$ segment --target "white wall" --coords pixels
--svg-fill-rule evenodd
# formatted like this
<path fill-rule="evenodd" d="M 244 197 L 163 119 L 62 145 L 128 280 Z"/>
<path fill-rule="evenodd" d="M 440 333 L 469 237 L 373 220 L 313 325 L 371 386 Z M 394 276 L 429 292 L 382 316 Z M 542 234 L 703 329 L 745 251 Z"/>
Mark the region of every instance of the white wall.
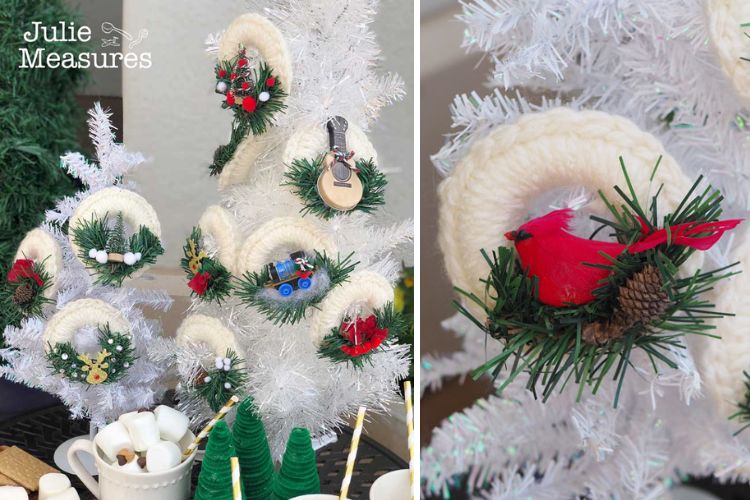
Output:
<path fill-rule="evenodd" d="M 129 148 L 143 152 L 153 158 L 153 162 L 134 176 L 143 194 L 155 207 L 162 221 L 167 250 L 160 266 L 176 267 L 181 256 L 182 242 L 207 206 L 219 200 L 215 179 L 209 176 L 207 167 L 217 146 L 227 141 L 232 118 L 219 107 L 213 90 L 212 61 L 205 53 L 203 44 L 206 34 L 226 28 L 232 19 L 248 9 L 243 2 L 227 0 L 214 1 L 124 0 L 123 21 L 125 29 L 132 33 L 143 27 L 149 30 L 149 36 L 137 49 L 152 52 L 153 66 L 149 69 L 123 69 L 124 139 Z M 391 175 L 387 196 L 388 210 L 402 218 L 413 217 L 413 81 L 413 3 L 396 0 L 383 0 L 375 28 L 384 51 L 384 70 L 397 71 L 407 82 L 408 99 L 384 111 L 370 137 L 378 151 L 381 164 L 400 166 L 401 172 Z"/>

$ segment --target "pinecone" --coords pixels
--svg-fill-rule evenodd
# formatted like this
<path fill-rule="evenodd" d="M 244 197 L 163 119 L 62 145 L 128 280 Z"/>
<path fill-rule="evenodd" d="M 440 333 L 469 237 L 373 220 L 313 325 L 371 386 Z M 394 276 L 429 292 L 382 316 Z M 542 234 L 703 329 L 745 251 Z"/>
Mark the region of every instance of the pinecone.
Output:
<path fill-rule="evenodd" d="M 648 265 L 628 279 L 624 285 L 620 287 L 617 302 L 617 307 L 610 321 L 593 323 L 584 326 L 582 334 L 583 340 L 590 344 L 602 345 L 612 340 L 622 337 L 625 332 L 637 324 L 648 324 L 660 319 L 670 305 L 667 293 L 663 290 L 661 276 L 657 268 L 652 265 Z"/>
<path fill-rule="evenodd" d="M 33 289 L 30 283 L 26 282 L 17 287 L 15 291 L 12 299 L 14 304 L 21 306 L 29 304 L 34 298 L 35 294 Z"/>

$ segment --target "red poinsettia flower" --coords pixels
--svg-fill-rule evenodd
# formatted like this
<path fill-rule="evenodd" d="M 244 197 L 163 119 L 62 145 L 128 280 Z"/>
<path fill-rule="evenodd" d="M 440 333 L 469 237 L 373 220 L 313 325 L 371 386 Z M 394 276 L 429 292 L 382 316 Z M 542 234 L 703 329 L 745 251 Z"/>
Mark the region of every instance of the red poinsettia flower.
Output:
<path fill-rule="evenodd" d="M 7 280 L 10 282 L 16 282 L 20 279 L 25 278 L 31 278 L 41 287 L 44 283 L 40 276 L 34 271 L 34 262 L 30 259 L 17 259 L 13 265 L 7 276 Z"/>
<path fill-rule="evenodd" d="M 270 88 L 274 87 L 276 83 L 276 79 L 273 77 L 269 77 L 266 81 L 266 85 L 269 89 Z"/>
<path fill-rule="evenodd" d="M 202 273 L 196 273 L 193 277 L 189 282 L 188 285 L 195 293 L 199 295 L 203 295 L 206 293 L 211 277 L 210 272 L 204 272 Z"/>
<path fill-rule="evenodd" d="M 388 335 L 388 328 L 378 328 L 375 315 L 371 315 L 365 319 L 359 318 L 355 321 L 342 323 L 341 328 L 342 335 L 349 341 L 350 345 L 342 346 L 341 350 L 346 354 L 353 357 L 361 356 L 370 352 L 380 346 Z"/>

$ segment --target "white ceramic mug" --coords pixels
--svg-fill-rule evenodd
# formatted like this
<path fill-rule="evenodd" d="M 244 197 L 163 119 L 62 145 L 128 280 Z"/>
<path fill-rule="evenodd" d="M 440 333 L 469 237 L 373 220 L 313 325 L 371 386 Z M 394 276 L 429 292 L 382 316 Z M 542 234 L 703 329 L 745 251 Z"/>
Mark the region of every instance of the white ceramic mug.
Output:
<path fill-rule="evenodd" d="M 102 458 L 101 452 L 92 440 L 82 439 L 73 443 L 67 454 L 68 460 L 74 472 L 95 497 L 101 500 L 186 500 L 190 499 L 192 465 L 196 454 L 195 451 L 184 461 L 176 467 L 167 471 L 156 473 L 134 473 L 122 471 L 118 467 L 111 465 Z M 84 467 L 77 455 L 78 451 L 93 455 L 99 478 L 98 482 Z"/>
<path fill-rule="evenodd" d="M 402 469 L 387 473 L 377 479 L 370 488 L 370 500 L 410 500 L 411 497 L 410 490 L 409 469 Z"/>

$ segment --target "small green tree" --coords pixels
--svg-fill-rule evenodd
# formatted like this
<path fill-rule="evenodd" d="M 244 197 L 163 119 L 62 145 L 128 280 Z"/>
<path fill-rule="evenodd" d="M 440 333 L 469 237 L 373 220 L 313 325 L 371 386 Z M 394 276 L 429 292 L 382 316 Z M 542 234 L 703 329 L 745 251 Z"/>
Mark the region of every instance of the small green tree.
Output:
<path fill-rule="evenodd" d="M 273 486 L 273 500 L 288 500 L 297 496 L 308 494 L 320 493 L 320 481 L 317 469 L 315 453 L 313 449 L 309 430 L 301 428 L 294 428 L 288 441 L 281 468 Z"/>
<path fill-rule="evenodd" d="M 222 420 L 218 422 L 210 432 L 195 494 L 194 500 L 233 500 L 232 475 L 230 458 L 236 455 L 231 433 L 226 423 Z"/>
<path fill-rule="evenodd" d="M 272 497 L 272 489 L 275 473 L 274 466 L 264 426 L 255 409 L 253 399 L 249 397 L 238 406 L 236 419 L 233 428 L 234 443 L 240 464 L 242 480 L 247 500 L 266 500 Z"/>

